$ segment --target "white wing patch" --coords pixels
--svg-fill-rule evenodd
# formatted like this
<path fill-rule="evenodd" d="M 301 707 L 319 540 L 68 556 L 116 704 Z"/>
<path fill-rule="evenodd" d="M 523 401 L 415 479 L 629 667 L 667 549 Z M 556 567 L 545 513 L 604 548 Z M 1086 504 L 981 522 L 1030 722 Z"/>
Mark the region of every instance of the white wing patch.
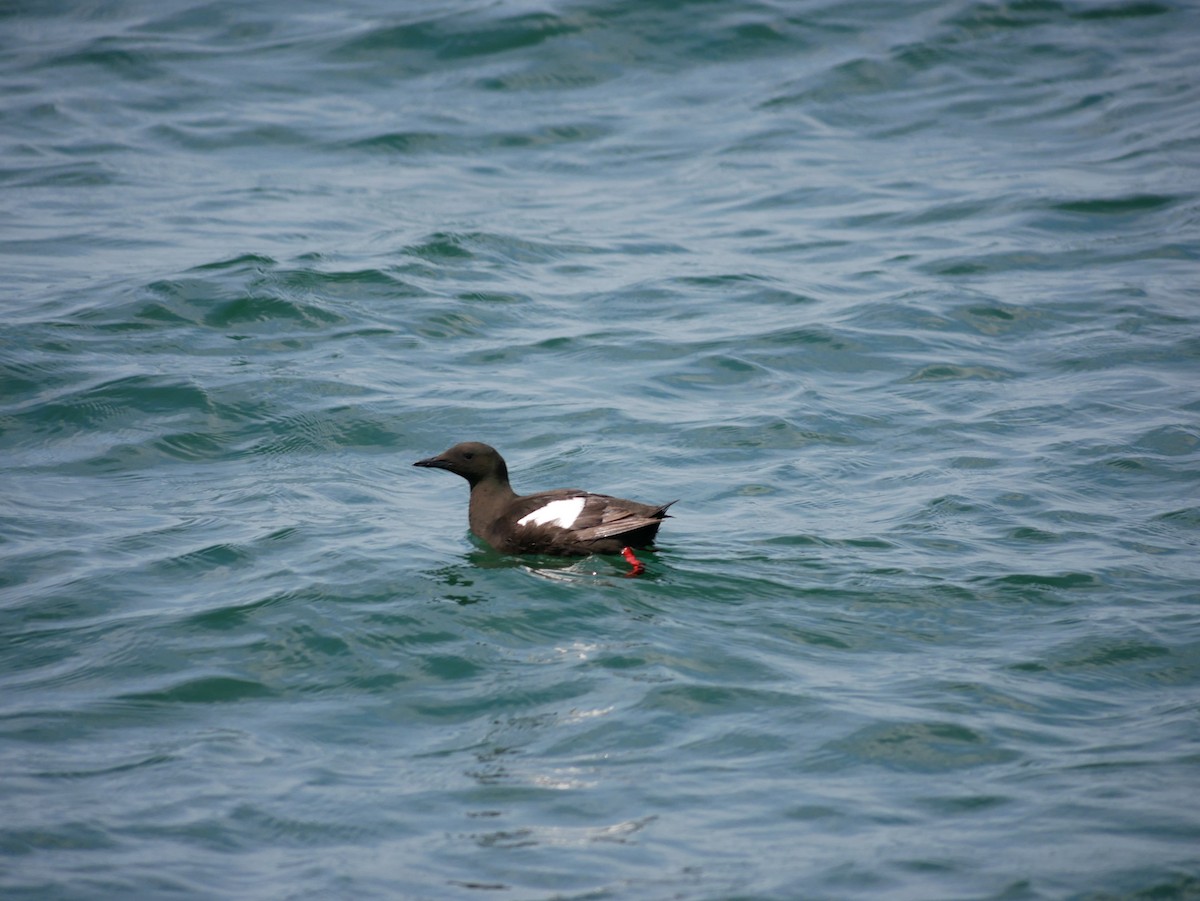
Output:
<path fill-rule="evenodd" d="M 570 528 L 577 519 L 582 511 L 586 502 L 586 498 L 582 496 L 552 501 L 521 518 L 516 524 L 521 525 L 542 525 L 551 524 L 565 529 Z"/>

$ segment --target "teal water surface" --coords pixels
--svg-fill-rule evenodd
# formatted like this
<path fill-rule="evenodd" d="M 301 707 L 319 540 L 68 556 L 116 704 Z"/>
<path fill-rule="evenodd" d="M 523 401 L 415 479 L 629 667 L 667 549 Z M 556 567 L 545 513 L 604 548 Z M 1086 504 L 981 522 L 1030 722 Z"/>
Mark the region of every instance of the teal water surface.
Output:
<path fill-rule="evenodd" d="M 0 339 L 0 890 L 3 898 L 837 899 L 1200 899 L 1200 268 L 1200 8 L 1161 2 L 498 2 L 317 4 L 118 2 L 9 5 L 0 12 L 0 254 L 6 276 Z M 572 485 L 676 506 L 638 579 L 618 557 L 505 559 L 467 535 L 465 483 L 409 464 L 469 438 L 503 451 L 520 491 Z"/>

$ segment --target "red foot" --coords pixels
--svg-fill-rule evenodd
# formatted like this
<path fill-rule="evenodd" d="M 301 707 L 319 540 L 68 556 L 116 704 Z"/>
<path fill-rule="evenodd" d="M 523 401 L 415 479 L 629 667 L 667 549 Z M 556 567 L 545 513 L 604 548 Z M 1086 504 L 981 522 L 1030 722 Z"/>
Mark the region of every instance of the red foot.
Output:
<path fill-rule="evenodd" d="M 630 572 L 626 573 L 626 577 L 631 577 L 636 576 L 644 572 L 644 566 L 636 557 L 633 551 L 630 547 L 626 546 L 621 551 L 622 555 L 632 568 Z"/>

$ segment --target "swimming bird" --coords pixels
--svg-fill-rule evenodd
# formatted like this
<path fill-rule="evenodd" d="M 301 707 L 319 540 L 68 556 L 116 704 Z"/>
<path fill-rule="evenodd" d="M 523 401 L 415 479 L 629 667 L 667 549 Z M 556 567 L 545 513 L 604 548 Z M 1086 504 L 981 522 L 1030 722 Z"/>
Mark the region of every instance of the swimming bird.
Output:
<path fill-rule="evenodd" d="M 657 506 L 571 488 L 519 495 L 511 488 L 506 462 L 492 446 L 474 441 L 456 444 L 440 455 L 414 462 L 414 466 L 447 470 L 466 479 L 470 486 L 469 521 L 470 531 L 497 551 L 512 554 L 544 554 L 564 556 L 584 556 L 590 554 L 622 554 L 638 574 L 644 568 L 631 549 L 650 546 L 672 502 Z"/>

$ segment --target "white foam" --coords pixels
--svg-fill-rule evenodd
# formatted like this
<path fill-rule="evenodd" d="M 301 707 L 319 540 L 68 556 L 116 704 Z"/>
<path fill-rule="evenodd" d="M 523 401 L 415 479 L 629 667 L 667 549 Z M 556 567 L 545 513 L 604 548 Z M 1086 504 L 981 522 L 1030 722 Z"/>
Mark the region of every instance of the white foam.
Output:
<path fill-rule="evenodd" d="M 519 519 L 517 525 L 544 525 L 549 524 L 558 526 L 562 528 L 570 528 L 580 515 L 587 499 L 582 496 L 552 501 Z"/>

